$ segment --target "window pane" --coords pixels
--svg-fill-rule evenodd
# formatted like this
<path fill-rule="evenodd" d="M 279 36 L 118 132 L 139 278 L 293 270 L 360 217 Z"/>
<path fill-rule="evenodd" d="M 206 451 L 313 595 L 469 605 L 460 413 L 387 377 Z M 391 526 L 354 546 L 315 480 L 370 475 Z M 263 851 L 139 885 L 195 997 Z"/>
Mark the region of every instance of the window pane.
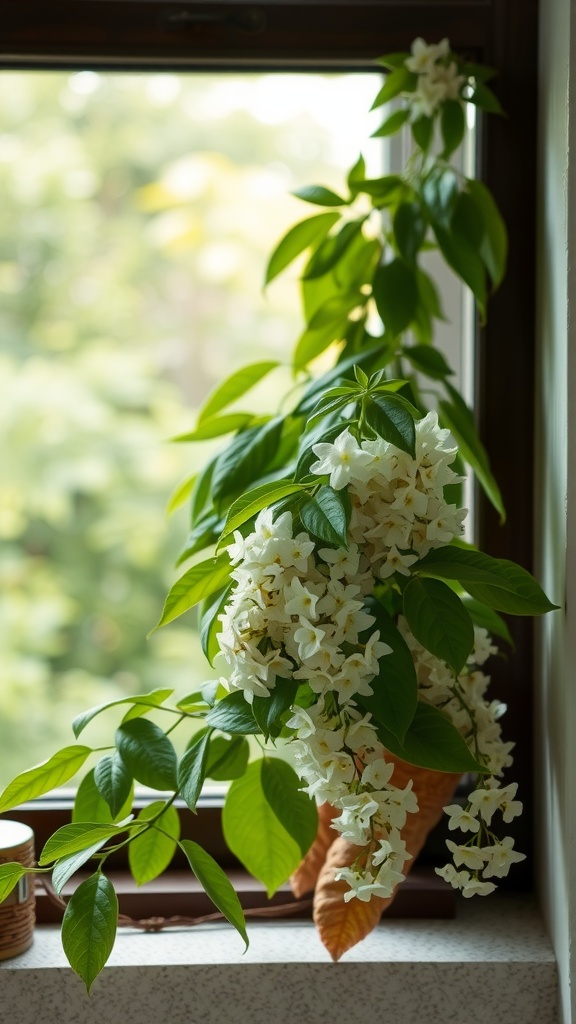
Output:
<path fill-rule="evenodd" d="M 285 229 L 308 212 L 289 190 L 317 181 L 339 189 L 343 173 L 363 149 L 371 174 L 378 173 L 381 142 L 365 144 L 379 117 L 366 113 L 379 84 L 376 75 L 115 75 L 83 71 L 72 73 L 3 73 L 3 105 L 0 114 L 0 179 L 5 202 L 0 237 L 0 363 L 2 376 L 0 510 L 0 783 L 71 740 L 70 719 L 91 704 L 162 685 L 190 691 L 210 673 L 198 643 L 193 614 L 147 641 L 145 636 L 158 618 L 186 530 L 185 510 L 166 520 L 167 497 L 176 485 L 204 463 L 209 446 L 170 445 L 166 439 L 191 429 L 197 409 L 212 386 L 235 366 L 261 357 L 287 358 L 301 327 L 296 305 L 294 275 L 286 274 L 263 296 L 261 286 L 267 255 Z M 270 403 L 287 382 L 280 371 L 255 398 Z M 95 724 L 89 740 L 97 745 L 99 724 Z M 102 741 L 109 735 L 102 719 Z"/>

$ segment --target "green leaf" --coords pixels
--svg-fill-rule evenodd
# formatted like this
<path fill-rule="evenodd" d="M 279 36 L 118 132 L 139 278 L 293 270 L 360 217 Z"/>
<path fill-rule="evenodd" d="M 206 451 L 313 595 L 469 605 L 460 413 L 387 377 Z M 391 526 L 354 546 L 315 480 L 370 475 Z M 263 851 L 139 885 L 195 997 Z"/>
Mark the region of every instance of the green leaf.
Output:
<path fill-rule="evenodd" d="M 356 426 L 356 420 L 340 420 L 327 429 L 319 432 L 314 431 L 310 434 L 304 435 L 303 440 L 304 443 L 298 461 L 296 469 L 296 474 L 297 479 L 303 479 L 311 474 L 309 472 L 311 466 L 318 458 L 311 448 L 318 443 L 333 443 L 336 437 L 348 426 Z M 314 477 L 316 483 L 318 478 Z"/>
<path fill-rule="evenodd" d="M 169 738 L 161 728 L 147 719 L 138 719 L 125 722 L 117 729 L 115 738 L 118 751 L 122 759 L 135 779 L 144 785 L 157 790 L 175 790 L 177 786 L 176 768 L 177 760 L 175 751 Z"/>
<path fill-rule="evenodd" d="M 207 463 L 197 476 L 191 496 L 190 515 L 190 520 L 192 527 L 204 511 L 208 503 L 212 506 L 211 495 L 211 488 L 212 478 L 218 457 L 217 455 Z"/>
<path fill-rule="evenodd" d="M 170 496 L 167 506 L 167 512 L 169 515 L 182 506 L 188 499 L 191 496 L 197 477 L 196 473 L 178 484 Z"/>
<path fill-rule="evenodd" d="M 72 815 L 72 822 L 90 821 L 105 824 L 111 824 L 113 820 L 110 808 L 99 792 L 94 779 L 94 769 L 91 769 L 80 782 L 76 792 Z"/>
<path fill-rule="evenodd" d="M 411 123 L 411 130 L 413 139 L 416 144 L 423 152 L 427 152 L 432 141 L 434 130 L 434 119 L 424 115 Z"/>
<path fill-rule="evenodd" d="M 261 426 L 251 428 L 237 434 L 218 458 L 212 478 L 212 496 L 217 504 L 229 495 L 244 490 L 260 477 L 275 456 L 282 432 L 283 417 L 275 417 Z"/>
<path fill-rule="evenodd" d="M 277 818 L 299 847 L 303 858 L 316 838 L 318 826 L 318 815 L 315 801 L 301 790 L 301 781 L 292 767 L 285 761 L 276 757 L 266 757 L 262 760 L 261 769 L 262 788 L 266 799 Z"/>
<path fill-rule="evenodd" d="M 476 85 L 473 92 L 469 98 L 468 101 L 476 105 L 481 109 L 489 113 L 495 113 L 502 114 L 503 110 L 499 101 L 492 90 L 483 83 L 479 81 Z"/>
<path fill-rule="evenodd" d="M 208 510 L 201 515 L 188 535 L 183 549 L 180 553 L 176 562 L 177 567 L 194 555 L 208 547 L 214 545 L 221 531 L 222 525 L 222 519 L 219 513 L 214 510 Z"/>
<path fill-rule="evenodd" d="M 397 200 L 399 195 L 406 191 L 406 186 L 402 178 L 398 175 L 388 175 L 373 179 L 365 179 L 356 183 L 357 192 L 368 194 L 373 199 L 373 205 L 380 207 L 394 204 Z"/>
<path fill-rule="evenodd" d="M 426 226 L 419 204 L 412 202 L 402 202 L 397 206 L 393 220 L 393 230 L 397 246 L 402 257 L 409 263 L 414 263 L 425 238 Z"/>
<path fill-rule="evenodd" d="M 9 862 L 0 865 L 0 905 L 7 898 L 23 876 L 27 873 L 27 869 L 21 863 Z"/>
<path fill-rule="evenodd" d="M 373 285 L 373 294 L 377 309 L 387 332 L 396 337 L 407 329 L 415 314 L 418 301 L 418 290 L 414 270 L 400 259 L 396 259 L 389 263 L 379 266 L 374 274 Z"/>
<path fill-rule="evenodd" d="M 157 819 L 154 824 L 143 831 L 130 842 L 128 849 L 128 857 L 130 870 L 137 884 L 142 885 L 156 878 L 166 870 L 173 858 L 180 836 L 180 820 L 177 810 L 171 805 L 166 805 L 165 801 L 154 801 L 142 809 L 138 815 L 137 822 L 142 823 Z"/>
<path fill-rule="evenodd" d="M 303 277 L 306 280 L 322 277 L 338 264 L 354 240 L 358 235 L 367 217 L 362 217 L 356 220 L 346 222 L 339 232 L 325 239 L 319 247 L 313 253 L 304 270 Z"/>
<path fill-rule="evenodd" d="M 222 629 L 222 624 L 219 618 L 229 598 L 232 587 L 231 583 L 229 586 L 218 592 L 215 599 L 211 600 L 211 603 L 202 602 L 199 611 L 199 620 L 200 642 L 204 654 L 212 667 L 216 656 L 220 651 L 218 636 Z"/>
<path fill-rule="evenodd" d="M 94 981 L 105 965 L 114 946 L 118 917 L 118 902 L 114 888 L 108 879 L 101 872 L 97 872 L 82 883 L 75 891 L 67 905 L 62 924 L 62 942 L 65 953 L 72 968 L 83 979 L 88 993 Z"/>
<path fill-rule="evenodd" d="M 466 122 L 464 108 L 463 104 L 458 100 L 453 99 L 444 101 L 441 113 L 441 132 L 444 145 L 443 158 L 446 159 L 456 150 L 462 141 L 466 128 Z"/>
<path fill-rule="evenodd" d="M 173 693 L 173 689 L 156 689 L 146 694 L 141 694 L 117 699 L 100 704 L 77 716 L 74 720 L 72 725 L 75 737 L 78 737 L 89 723 L 94 718 L 104 711 L 116 706 L 127 704 L 137 705 L 145 707 L 154 708 L 160 707 Z"/>
<path fill-rule="evenodd" d="M 420 268 L 417 268 L 416 274 L 420 301 L 421 301 L 431 316 L 437 319 L 444 320 L 446 319 L 441 306 L 438 291 L 434 282 L 430 276 Z"/>
<path fill-rule="evenodd" d="M 461 548 L 450 545 L 430 552 L 418 562 L 418 573 L 449 580 L 457 580 L 472 597 L 498 611 L 516 615 L 537 615 L 544 614 L 559 607 L 551 603 L 535 579 L 529 572 L 510 560 L 499 559 L 469 548 Z"/>
<path fill-rule="evenodd" d="M 249 943 L 246 931 L 244 915 L 237 895 L 232 885 L 224 872 L 212 857 L 196 843 L 190 840 L 181 840 L 180 845 L 187 858 L 193 872 L 211 900 L 222 914 L 238 932 L 244 941 L 247 949 Z"/>
<path fill-rule="evenodd" d="M 486 768 L 475 759 L 463 738 L 445 713 L 433 706 L 422 702 L 418 702 L 416 714 L 401 744 L 391 731 L 378 724 L 377 728 L 378 736 L 385 747 L 392 753 L 413 765 L 440 771 L 460 774 L 468 772 L 486 773 Z"/>
<path fill-rule="evenodd" d="M 266 271 L 265 284 L 269 283 L 299 255 L 311 245 L 322 240 L 331 227 L 340 219 L 341 213 L 321 213 L 295 224 L 280 241 L 270 257 Z"/>
<path fill-rule="evenodd" d="M 230 506 L 223 531 L 220 539 L 227 537 L 263 509 L 268 507 L 281 499 L 304 489 L 302 485 L 286 480 L 280 480 L 274 483 L 267 482 L 254 488 L 242 495 Z"/>
<path fill-rule="evenodd" d="M 250 763 L 243 777 L 232 782 L 225 801 L 222 816 L 223 831 L 227 845 L 250 873 L 263 882 L 270 897 L 284 883 L 302 860 L 301 846 L 290 835 L 273 810 L 265 794 L 262 781 L 263 759 Z"/>
<path fill-rule="evenodd" d="M 297 680 L 288 680 L 281 678 L 277 678 L 275 687 L 271 691 L 269 697 L 261 697 L 255 696 L 252 705 L 253 714 L 266 740 L 271 736 L 275 738 L 280 734 L 282 726 L 282 718 L 295 701 L 299 685 Z"/>
<path fill-rule="evenodd" d="M 332 207 L 348 205 L 348 202 L 331 190 L 323 186 L 312 185 L 310 186 L 305 186 L 294 191 L 292 194 L 304 201 L 317 205 Z"/>
<path fill-rule="evenodd" d="M 63 858 L 91 848 L 96 844 L 104 843 L 110 839 L 126 833 L 127 827 L 125 823 L 120 825 L 96 823 L 92 822 L 76 822 L 61 827 L 48 839 L 43 848 L 38 862 L 41 867 Z"/>
<path fill-rule="evenodd" d="M 490 192 L 483 183 L 474 179 L 467 181 L 467 189 L 483 219 L 484 227 L 484 233 L 479 252 L 495 287 L 501 283 L 506 269 L 508 246 L 506 226 L 495 202 Z"/>
<path fill-rule="evenodd" d="M 173 443 L 186 443 L 206 440 L 232 433 L 245 428 L 253 421 L 254 415 L 250 413 L 237 412 L 224 415 L 220 417 L 216 416 L 206 418 L 191 432 L 175 436 L 171 439 Z"/>
<path fill-rule="evenodd" d="M 392 69 L 400 68 L 405 65 L 405 61 L 410 57 L 410 52 L 403 52 L 396 52 L 387 54 L 377 58 L 377 62 L 387 68 Z"/>
<path fill-rule="evenodd" d="M 454 209 L 460 193 L 458 179 L 455 171 L 450 168 L 441 169 L 436 167 L 428 175 L 422 184 L 422 197 L 433 225 L 449 230 Z"/>
<path fill-rule="evenodd" d="M 392 649 L 391 653 L 382 656 L 379 665 L 379 674 L 370 682 L 374 693 L 370 696 L 354 697 L 357 701 L 370 712 L 375 720 L 383 724 L 402 742 L 416 711 L 418 688 L 418 683 L 413 659 L 409 649 L 392 618 L 380 603 L 373 596 L 365 599 L 366 609 L 374 616 L 376 621 L 366 632 L 361 640 L 365 643 L 376 628 L 379 632 L 381 641 L 389 645 Z"/>
<path fill-rule="evenodd" d="M 227 552 L 216 557 L 212 557 L 196 564 L 174 583 L 168 594 L 160 620 L 151 632 L 172 621 L 220 588 L 230 578 L 231 568 Z"/>
<path fill-rule="evenodd" d="M 98 762 L 94 770 L 94 779 L 98 790 L 110 808 L 112 817 L 116 818 L 130 797 L 133 787 L 133 779 L 125 763 L 116 750 L 112 755 L 107 755 Z"/>
<path fill-rule="evenodd" d="M 365 179 L 366 169 L 365 161 L 361 153 L 358 159 L 349 172 L 347 178 L 347 183 L 352 198 L 358 193 L 357 184 Z"/>
<path fill-rule="evenodd" d="M 415 439 L 416 435 L 414 418 L 400 396 L 393 395 L 373 394 L 365 407 L 365 414 L 366 420 L 370 427 L 381 437 L 415 458 Z"/>
<path fill-rule="evenodd" d="M 475 250 L 479 249 L 484 236 L 484 223 L 482 214 L 477 207 L 472 197 L 468 192 L 464 191 L 459 194 L 454 210 L 451 223 L 451 231 Z"/>
<path fill-rule="evenodd" d="M 60 858 L 55 862 L 51 877 L 53 887 L 59 895 L 68 881 L 94 856 L 103 848 L 110 837 L 100 838 L 100 839 L 79 851 Z"/>
<path fill-rule="evenodd" d="M 389 101 L 405 91 L 413 92 L 417 84 L 417 75 L 409 71 L 405 65 L 396 69 L 386 76 L 386 81 L 378 93 L 370 109 L 373 110 Z"/>
<path fill-rule="evenodd" d="M 213 390 L 201 408 L 198 414 L 198 425 L 213 417 L 219 412 L 247 392 L 274 369 L 281 365 L 277 360 L 272 361 L 268 360 L 247 365 L 235 372 Z"/>
<path fill-rule="evenodd" d="M 92 752 L 92 748 L 79 745 L 73 745 L 63 748 L 46 761 L 20 774 L 7 785 L 0 798 L 0 813 L 9 810 L 24 802 L 39 797 L 70 780 L 82 766 Z"/>
<path fill-rule="evenodd" d="M 389 116 L 377 131 L 373 132 L 371 137 L 384 137 L 395 133 L 401 129 L 408 119 L 410 115 L 409 107 L 394 112 Z"/>
<path fill-rule="evenodd" d="M 451 403 L 444 400 L 439 401 L 438 408 L 442 425 L 449 428 L 458 446 L 460 454 L 472 468 L 480 484 L 494 507 L 499 513 L 501 522 L 505 521 L 505 511 L 500 490 L 496 481 L 490 469 L 488 456 L 478 436 L 472 413 L 467 406 L 457 391 L 446 382 L 444 383 L 452 399 Z"/>
<path fill-rule="evenodd" d="M 338 318 L 316 329 L 306 328 L 298 340 L 293 355 L 293 362 L 296 370 L 303 369 L 329 347 L 333 342 L 342 340 L 348 324 L 347 314 L 343 314 Z"/>
<path fill-rule="evenodd" d="M 446 662 L 453 670 L 456 675 L 462 670 L 472 649 L 474 641 L 473 624 L 469 613 L 453 590 L 440 580 L 413 577 L 404 591 L 404 613 L 411 631 L 419 642 L 436 657 Z"/>
<path fill-rule="evenodd" d="M 243 775 L 247 767 L 250 751 L 249 744 L 245 737 L 240 735 L 235 735 L 230 737 L 220 736 L 212 736 L 210 744 L 208 760 L 206 766 L 206 777 L 218 781 L 226 781 L 236 779 Z"/>
<path fill-rule="evenodd" d="M 209 728 L 204 730 L 192 740 L 182 759 L 178 769 L 178 789 L 182 798 L 190 810 L 196 813 L 196 806 L 204 781 L 209 747 L 213 730 Z"/>
<path fill-rule="evenodd" d="M 304 504 L 300 510 L 300 519 L 305 530 L 314 537 L 331 545 L 348 547 L 347 532 L 351 509 L 350 501 L 346 492 L 336 491 L 331 486 L 325 485 L 320 488 L 312 499 Z"/>
<path fill-rule="evenodd" d="M 409 359 L 409 360 L 415 368 L 433 379 L 442 379 L 454 373 L 439 350 L 430 345 L 412 345 L 403 347 L 402 351 L 402 355 Z"/>
<path fill-rule="evenodd" d="M 254 718 L 250 704 L 246 701 L 243 691 L 233 691 L 215 704 L 206 717 L 206 724 L 227 733 L 247 735 L 259 733 L 260 729 Z"/>
<path fill-rule="evenodd" d="M 440 248 L 447 263 L 471 290 L 475 298 L 482 318 L 484 319 L 486 310 L 486 277 L 483 261 L 475 248 L 466 240 L 445 230 L 438 225 L 434 224 L 434 232 Z"/>
<path fill-rule="evenodd" d="M 489 634 L 503 639 L 514 648 L 514 643 L 507 625 L 497 612 L 493 609 L 465 594 L 462 598 L 463 602 L 470 614 L 475 625 L 487 630 Z"/>

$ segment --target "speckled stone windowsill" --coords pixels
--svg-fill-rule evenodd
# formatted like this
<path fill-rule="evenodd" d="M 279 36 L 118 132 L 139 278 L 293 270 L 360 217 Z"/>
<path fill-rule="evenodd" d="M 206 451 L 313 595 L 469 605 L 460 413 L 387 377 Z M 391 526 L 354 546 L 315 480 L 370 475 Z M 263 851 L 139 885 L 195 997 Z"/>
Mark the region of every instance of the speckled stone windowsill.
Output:
<path fill-rule="evenodd" d="M 0 1020 L 5 1024 L 227 1024 L 427 1024 L 557 1024 L 555 958 L 533 900 L 504 897 L 459 902 L 456 920 L 387 921 L 337 964 L 332 963 L 309 922 L 270 922 L 249 925 L 250 950 L 243 956 L 241 939 L 227 926 L 209 925 L 154 934 L 122 930 L 108 966 L 87 998 L 81 982 L 66 965 L 56 927 L 38 928 L 32 949 L 16 959 L 0 963 Z"/>

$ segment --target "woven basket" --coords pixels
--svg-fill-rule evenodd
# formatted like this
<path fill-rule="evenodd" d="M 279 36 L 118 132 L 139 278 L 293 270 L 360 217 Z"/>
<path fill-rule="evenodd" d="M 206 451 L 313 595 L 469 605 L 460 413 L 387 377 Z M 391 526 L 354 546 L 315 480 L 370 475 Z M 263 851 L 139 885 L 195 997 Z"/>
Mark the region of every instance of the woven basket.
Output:
<path fill-rule="evenodd" d="M 32 943 L 35 923 L 35 899 L 33 877 L 25 874 L 11 893 L 0 905 L 0 960 L 8 959 L 16 956 L 28 949 Z M 22 823 L 8 820 L 0 820 L 0 864 L 16 861 L 28 867 L 34 866 L 34 835 L 31 829 Z"/>

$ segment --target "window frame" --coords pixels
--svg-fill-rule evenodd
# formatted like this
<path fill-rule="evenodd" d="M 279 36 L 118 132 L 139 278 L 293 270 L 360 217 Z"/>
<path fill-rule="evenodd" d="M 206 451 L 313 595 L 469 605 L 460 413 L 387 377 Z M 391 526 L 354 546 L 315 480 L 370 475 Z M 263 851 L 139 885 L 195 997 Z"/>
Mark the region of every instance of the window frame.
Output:
<path fill-rule="evenodd" d="M 477 537 L 481 549 L 495 556 L 510 558 L 531 570 L 533 562 L 534 398 L 535 308 L 536 112 L 538 0 L 263 0 L 255 5 L 238 0 L 55 0 L 18 0 L 3 11 L 0 44 L 0 69 L 90 68 L 96 70 L 304 70 L 374 70 L 374 60 L 383 52 L 409 49 L 415 30 L 429 40 L 448 37 L 454 50 L 498 69 L 495 87 L 507 116 L 481 119 L 479 173 L 498 201 L 511 235 L 506 281 L 490 301 L 487 324 L 477 326 L 475 404 L 480 435 L 501 488 L 508 517 L 503 525 L 482 494 L 477 496 Z M 532 622 L 517 618 L 509 623 L 516 648 L 508 661 L 497 664 L 491 675 L 508 705 L 507 734 L 515 743 L 515 773 L 527 808 L 513 832 L 520 850 L 534 850 L 532 814 L 528 799 L 533 786 L 531 709 L 534 695 Z M 33 827 L 39 846 L 70 811 L 70 802 L 44 799 L 20 809 L 17 816 Z M 210 849 L 229 867 L 230 859 L 221 835 L 218 809 L 207 799 L 194 822 L 185 824 L 190 836 L 210 840 Z M 514 889 L 529 890 L 533 881 L 529 857 L 506 884 Z"/>

